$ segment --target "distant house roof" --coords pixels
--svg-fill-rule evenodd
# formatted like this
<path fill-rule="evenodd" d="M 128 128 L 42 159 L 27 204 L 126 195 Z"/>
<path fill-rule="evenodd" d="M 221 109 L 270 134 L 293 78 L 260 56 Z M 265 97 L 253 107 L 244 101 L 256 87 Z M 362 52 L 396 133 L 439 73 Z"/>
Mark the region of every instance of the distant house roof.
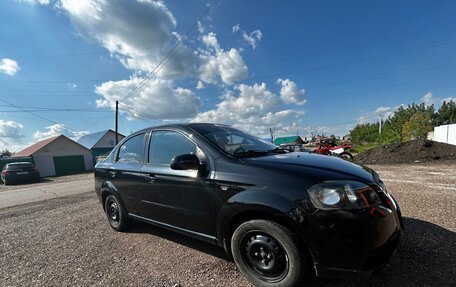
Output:
<path fill-rule="evenodd" d="M 82 136 L 77 142 L 85 147 L 89 149 L 92 149 L 108 132 L 112 132 L 114 133 L 116 132 L 110 129 L 108 130 L 106 130 L 95 133 L 90 134 Z M 119 136 L 124 137 L 123 135 L 119 133 Z"/>
<path fill-rule="evenodd" d="M 62 135 L 58 136 L 55 136 L 38 142 L 13 155 L 12 157 L 26 157 L 31 156 L 31 155 L 50 143 Z"/>
<path fill-rule="evenodd" d="M 33 145 L 29 146 L 29 147 L 18 152 L 12 156 L 11 157 L 31 156 L 33 154 L 49 144 L 59 137 L 61 136 L 56 136 L 51 138 L 50 138 L 40 141 Z"/>
<path fill-rule="evenodd" d="M 31 156 L 35 153 L 43 148 L 52 142 L 62 137 L 77 145 L 83 146 L 71 139 L 62 134 L 61 135 L 55 136 L 38 142 L 19 152 L 13 155 L 12 157 L 27 157 Z"/>
<path fill-rule="evenodd" d="M 287 137 L 281 137 L 277 138 L 274 140 L 274 144 L 278 145 L 282 144 L 297 143 L 301 144 L 305 142 L 298 136 L 289 136 Z"/>

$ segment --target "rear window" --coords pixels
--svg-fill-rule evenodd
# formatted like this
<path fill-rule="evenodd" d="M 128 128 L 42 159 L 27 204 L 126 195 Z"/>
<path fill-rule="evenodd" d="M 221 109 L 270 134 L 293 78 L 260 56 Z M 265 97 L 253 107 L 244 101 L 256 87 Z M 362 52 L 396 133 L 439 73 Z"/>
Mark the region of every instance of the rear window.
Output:
<path fill-rule="evenodd" d="M 8 164 L 6 169 L 9 170 L 13 170 L 28 169 L 32 169 L 34 167 L 33 164 L 29 163 L 25 163 L 21 164 Z"/>

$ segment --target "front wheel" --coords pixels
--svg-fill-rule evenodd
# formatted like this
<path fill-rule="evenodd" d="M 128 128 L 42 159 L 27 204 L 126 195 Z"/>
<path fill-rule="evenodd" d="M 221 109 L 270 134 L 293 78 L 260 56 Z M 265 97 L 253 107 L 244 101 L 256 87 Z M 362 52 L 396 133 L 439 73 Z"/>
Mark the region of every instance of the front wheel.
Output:
<path fill-rule="evenodd" d="M 305 261 L 290 230 L 283 226 L 274 222 L 266 220 L 253 220 L 241 224 L 234 232 L 231 241 L 231 248 L 235 262 L 242 273 L 257 286 L 270 287 L 275 287 L 296 286 L 302 281 L 306 270 Z"/>
<path fill-rule="evenodd" d="M 124 211 L 125 210 L 118 199 L 112 194 L 106 197 L 105 204 L 105 212 L 109 223 L 112 228 L 117 231 L 125 231 L 129 226 L 129 220 L 126 215 Z"/>
<path fill-rule="evenodd" d="M 341 158 L 348 161 L 353 161 L 353 155 L 351 153 L 347 152 L 343 152 L 338 156 Z"/>

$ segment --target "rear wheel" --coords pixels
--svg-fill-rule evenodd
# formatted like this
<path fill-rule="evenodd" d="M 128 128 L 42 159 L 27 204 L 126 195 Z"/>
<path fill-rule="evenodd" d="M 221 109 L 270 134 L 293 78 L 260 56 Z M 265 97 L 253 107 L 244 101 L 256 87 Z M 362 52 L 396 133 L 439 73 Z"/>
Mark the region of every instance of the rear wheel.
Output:
<path fill-rule="evenodd" d="M 114 230 L 119 231 L 124 231 L 128 228 L 130 223 L 124 211 L 125 210 L 121 204 L 117 197 L 112 194 L 106 197 L 105 204 L 105 212 L 107 216 L 109 224 Z"/>
<path fill-rule="evenodd" d="M 292 232 L 284 226 L 268 220 L 252 220 L 242 224 L 234 231 L 231 241 L 231 248 L 235 262 L 242 273 L 252 281 L 257 286 L 271 287 L 288 286 L 296 286 L 301 282 L 305 274 L 306 268 L 304 260 L 294 239 Z"/>
<path fill-rule="evenodd" d="M 344 152 L 340 154 L 339 157 L 345 160 L 349 161 L 353 161 L 353 155 L 351 153 L 347 152 Z"/>

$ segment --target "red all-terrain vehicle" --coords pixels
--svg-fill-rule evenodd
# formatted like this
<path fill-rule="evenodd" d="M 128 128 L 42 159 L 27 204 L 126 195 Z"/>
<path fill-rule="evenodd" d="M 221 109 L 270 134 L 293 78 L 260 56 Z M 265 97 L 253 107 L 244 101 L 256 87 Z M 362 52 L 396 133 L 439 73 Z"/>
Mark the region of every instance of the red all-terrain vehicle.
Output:
<path fill-rule="evenodd" d="M 350 152 L 346 151 L 353 147 L 352 146 L 348 144 L 336 145 L 333 141 L 327 140 L 322 140 L 318 145 L 316 149 L 313 152 L 318 154 L 335 156 L 349 161 L 353 161 L 353 156 Z"/>

